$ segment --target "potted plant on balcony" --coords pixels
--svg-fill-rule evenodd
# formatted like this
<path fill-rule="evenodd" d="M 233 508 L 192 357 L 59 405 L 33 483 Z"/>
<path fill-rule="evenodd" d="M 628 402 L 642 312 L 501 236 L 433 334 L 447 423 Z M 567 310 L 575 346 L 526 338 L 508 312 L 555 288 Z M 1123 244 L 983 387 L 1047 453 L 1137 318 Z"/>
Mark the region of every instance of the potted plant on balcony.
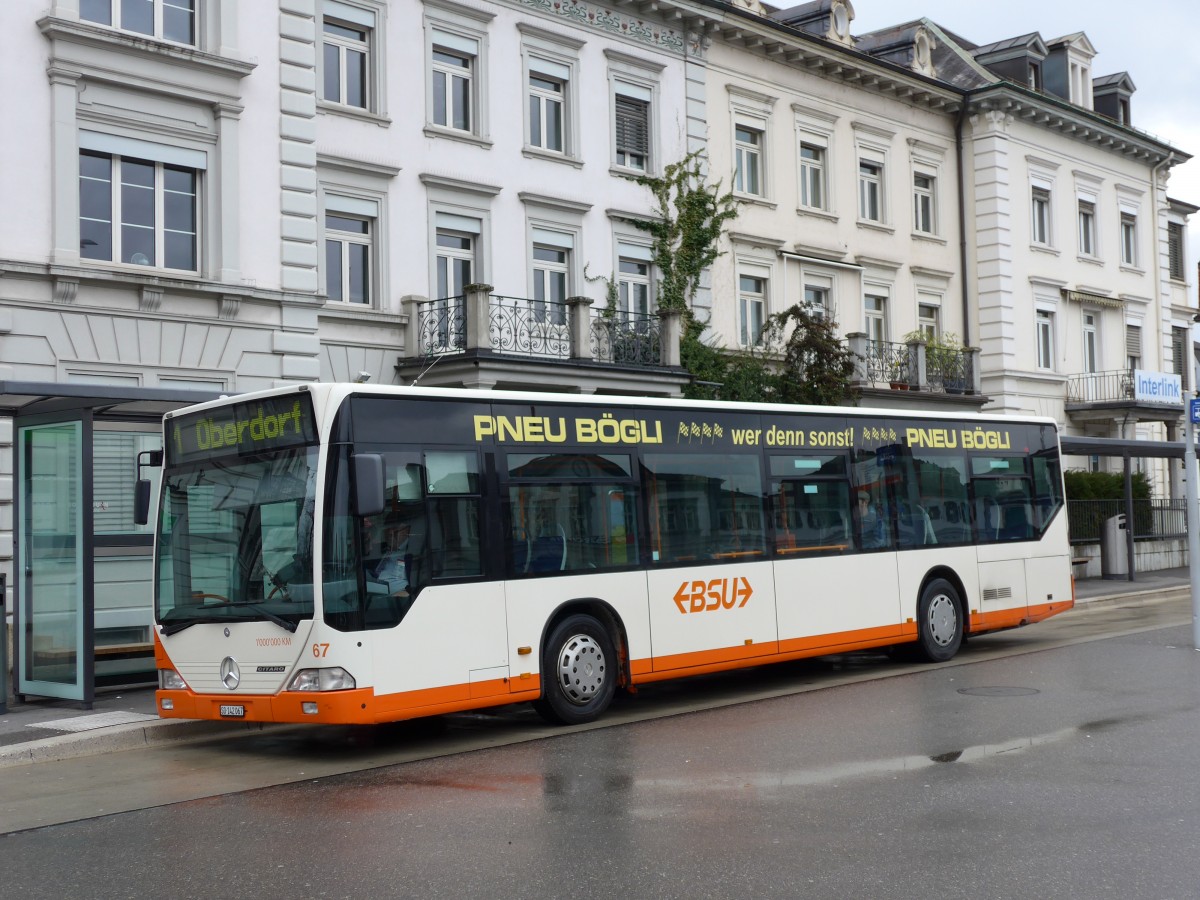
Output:
<path fill-rule="evenodd" d="M 940 381 L 946 393 L 963 394 L 967 389 L 967 376 L 964 357 L 965 349 L 957 335 L 952 332 L 942 332 L 932 335 L 918 329 L 905 335 L 905 340 L 909 341 L 918 339 L 924 341 L 926 349 L 926 367 L 927 379 L 931 382 Z"/>

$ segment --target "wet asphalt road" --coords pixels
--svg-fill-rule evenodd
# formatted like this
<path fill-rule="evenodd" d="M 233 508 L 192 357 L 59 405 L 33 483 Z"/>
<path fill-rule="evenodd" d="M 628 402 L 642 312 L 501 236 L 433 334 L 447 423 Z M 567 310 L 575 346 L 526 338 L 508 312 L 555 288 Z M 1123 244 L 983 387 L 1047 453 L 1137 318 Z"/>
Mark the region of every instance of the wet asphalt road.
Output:
<path fill-rule="evenodd" d="M 846 897 L 1200 897 L 1200 654 L 1190 648 L 1190 627 L 1173 627 L 962 665 L 912 670 L 903 675 L 711 710 L 628 724 L 94 818 L 0 837 L 0 893 L 14 897 Z M 315 742 L 256 749 L 281 763 L 343 752 Z M 399 725 L 389 739 L 438 740 L 443 723 Z M 184 756 L 175 761 L 175 778 L 214 778 Z"/>

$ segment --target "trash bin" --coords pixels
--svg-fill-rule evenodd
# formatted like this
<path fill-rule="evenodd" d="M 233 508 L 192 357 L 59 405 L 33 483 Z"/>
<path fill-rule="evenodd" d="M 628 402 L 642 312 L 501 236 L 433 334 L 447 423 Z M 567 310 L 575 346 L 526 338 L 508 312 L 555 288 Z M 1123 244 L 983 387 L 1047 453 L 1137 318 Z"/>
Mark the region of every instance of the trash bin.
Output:
<path fill-rule="evenodd" d="M 1127 577 L 1129 572 L 1128 552 L 1125 533 L 1126 527 L 1126 517 L 1123 513 L 1108 518 L 1104 522 L 1100 537 L 1101 571 L 1103 578 Z"/>

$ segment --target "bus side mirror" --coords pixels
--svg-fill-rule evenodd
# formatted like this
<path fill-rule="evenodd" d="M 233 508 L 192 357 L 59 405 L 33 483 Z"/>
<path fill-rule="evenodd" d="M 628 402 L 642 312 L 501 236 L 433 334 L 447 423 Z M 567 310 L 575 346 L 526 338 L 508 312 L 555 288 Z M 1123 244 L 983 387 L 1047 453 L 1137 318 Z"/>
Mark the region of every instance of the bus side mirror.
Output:
<path fill-rule="evenodd" d="M 137 457 L 137 479 L 135 487 L 134 523 L 138 525 L 147 525 L 149 520 L 149 509 L 151 490 L 151 481 L 141 477 L 143 467 L 161 467 L 163 459 L 163 450 L 158 450 L 140 452 Z"/>
<path fill-rule="evenodd" d="M 384 469 L 383 455 L 362 453 L 352 455 L 355 486 L 355 512 L 359 517 L 380 515 L 386 509 Z"/>

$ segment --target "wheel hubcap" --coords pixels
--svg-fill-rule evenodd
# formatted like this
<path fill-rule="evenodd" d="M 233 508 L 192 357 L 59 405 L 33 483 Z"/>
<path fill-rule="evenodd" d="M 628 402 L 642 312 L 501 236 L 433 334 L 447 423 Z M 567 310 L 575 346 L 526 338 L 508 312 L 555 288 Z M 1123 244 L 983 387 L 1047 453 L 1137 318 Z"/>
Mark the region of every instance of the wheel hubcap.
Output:
<path fill-rule="evenodd" d="M 945 647 L 953 642 L 957 628 L 957 608 L 952 599 L 943 594 L 939 594 L 930 602 L 928 614 L 929 632 L 932 639 L 938 646 Z"/>
<path fill-rule="evenodd" d="M 566 641 L 558 657 L 558 680 L 564 694 L 573 704 L 584 705 L 597 695 L 604 683 L 606 672 L 606 660 L 598 643 L 589 636 L 580 634 L 572 637 Z"/>

